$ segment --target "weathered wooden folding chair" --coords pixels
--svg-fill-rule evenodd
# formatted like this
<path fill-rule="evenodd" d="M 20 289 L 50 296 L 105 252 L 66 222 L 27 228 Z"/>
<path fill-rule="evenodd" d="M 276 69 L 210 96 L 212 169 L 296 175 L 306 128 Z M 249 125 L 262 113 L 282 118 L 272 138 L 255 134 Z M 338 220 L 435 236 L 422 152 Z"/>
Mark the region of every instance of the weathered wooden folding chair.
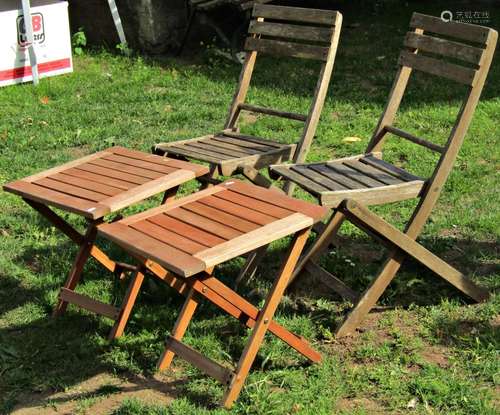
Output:
<path fill-rule="evenodd" d="M 113 261 L 94 244 L 97 232 L 97 226 L 104 222 L 104 217 L 151 196 L 164 192 L 163 204 L 175 197 L 178 186 L 209 172 L 207 167 L 118 147 L 108 149 L 79 159 L 8 184 L 3 186 L 4 190 L 21 196 L 23 200 L 42 215 L 80 247 L 68 277 L 60 293 L 54 315 L 61 315 L 71 303 L 116 321 L 109 337 L 114 338 L 120 336 L 123 331 L 141 282 L 137 276 L 132 279 L 120 308 L 97 301 L 74 291 L 82 275 L 84 265 L 91 255 L 104 267 L 118 276 L 124 271 L 136 270 L 129 265 Z M 87 220 L 87 228 L 84 234 L 80 233 L 49 207 L 52 206 L 82 216 Z"/>
<path fill-rule="evenodd" d="M 295 182 L 318 198 L 320 203 L 333 209 L 333 213 L 325 229 L 300 261 L 293 275 L 292 280 L 304 269 L 319 276 L 339 294 L 356 304 L 341 326 L 337 329 L 337 336 L 344 336 L 352 332 L 378 300 L 399 269 L 404 258 L 409 255 L 428 266 L 427 261 L 432 259 L 437 264 L 430 269 L 475 300 L 480 301 L 488 298 L 488 293 L 474 284 L 457 271 L 427 251 L 415 242 L 432 210 L 451 170 L 472 118 L 487 76 L 497 41 L 497 32 L 486 27 L 454 22 L 445 22 L 438 18 L 415 13 L 410 22 L 411 31 L 407 33 L 399 61 L 399 69 L 386 107 L 372 137 L 365 154 L 321 163 L 282 165 L 269 168 L 274 175 L 279 175 Z M 419 202 L 402 235 L 394 230 L 377 230 L 392 249 L 382 269 L 370 286 L 360 297 L 341 281 L 315 263 L 333 240 L 348 212 L 351 221 L 366 229 L 378 221 L 374 215 L 370 215 L 364 210 L 364 216 L 357 216 L 354 210 L 339 209 L 339 204 L 346 198 L 368 205 L 389 203 L 419 197 Z M 446 144 L 441 146 L 394 127 L 393 123 L 412 71 L 421 71 L 467 85 L 468 91 Z M 433 174 L 427 179 L 420 178 L 381 159 L 381 151 L 387 133 L 393 134 L 441 154 Z M 421 256 L 415 256 L 417 251 L 421 252 Z M 452 62 L 447 61 L 442 58 L 450 58 Z"/>
<path fill-rule="evenodd" d="M 187 140 L 157 144 L 154 148 L 154 153 L 203 161 L 210 163 L 212 179 L 216 178 L 218 174 L 229 176 L 241 173 L 255 183 L 269 187 L 272 183 L 257 171 L 272 164 L 292 159 L 298 163 L 303 162 L 315 133 L 324 102 L 332 72 L 341 29 L 342 15 L 338 12 L 334 11 L 255 4 L 245 46 L 247 53 L 240 77 L 239 84 L 229 111 L 228 117 L 223 131 L 218 133 Z M 318 60 L 322 62 L 319 78 L 313 100 L 308 115 L 300 114 L 252 105 L 245 103 L 258 53 Z M 295 120 L 305 123 L 301 138 L 298 144 L 285 144 L 257 137 L 237 133 L 237 123 L 242 110 Z"/>
<path fill-rule="evenodd" d="M 223 399 L 223 406 L 230 407 L 239 394 L 265 335 L 268 330 L 311 361 L 316 362 L 321 360 L 320 354 L 312 349 L 305 339 L 289 332 L 272 319 L 313 224 L 326 216 L 328 209 L 289 197 L 278 192 L 235 180 L 231 180 L 170 203 L 116 222 L 99 226 L 97 232 L 122 247 L 138 260 L 141 268 L 136 277 L 141 281 L 146 270 L 187 297 L 171 334 L 166 341 L 166 347 L 157 367 L 162 370 L 169 367 L 175 354 L 181 357 L 228 387 Z M 231 370 L 208 358 L 181 342 L 201 298 L 207 299 L 250 328 L 252 332 L 235 370 Z M 294 238 L 289 252 L 266 298 L 264 306 L 259 310 L 212 275 L 214 267 L 291 234 Z"/>

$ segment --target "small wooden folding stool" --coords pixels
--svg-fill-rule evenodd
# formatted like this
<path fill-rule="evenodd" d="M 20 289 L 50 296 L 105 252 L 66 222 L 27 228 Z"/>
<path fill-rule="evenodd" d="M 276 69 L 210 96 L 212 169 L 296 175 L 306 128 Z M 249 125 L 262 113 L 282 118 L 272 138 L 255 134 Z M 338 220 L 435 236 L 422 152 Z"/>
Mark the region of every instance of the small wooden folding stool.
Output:
<path fill-rule="evenodd" d="M 21 196 L 25 202 L 31 206 L 80 247 L 68 277 L 60 293 L 58 302 L 53 315 L 61 315 L 71 303 L 116 321 L 110 337 L 117 337 L 121 334 L 131 309 L 128 304 L 134 301 L 137 294 L 137 277 L 132 280 L 120 308 L 109 305 L 79 294 L 74 291 L 82 275 L 84 265 L 91 255 L 108 270 L 118 275 L 125 269 L 136 270 L 129 265 L 116 262 L 112 260 L 94 244 L 98 225 L 103 223 L 105 215 L 111 214 L 156 194 L 164 192 L 164 203 L 174 198 L 179 185 L 208 173 L 208 168 L 178 160 L 169 159 L 120 147 L 113 147 L 108 149 L 19 180 L 3 185 L 4 190 Z M 49 205 L 84 217 L 87 221 L 87 229 L 83 235 L 52 210 Z"/>
<path fill-rule="evenodd" d="M 300 260 L 292 276 L 292 280 L 304 269 L 319 276 L 335 291 L 355 304 L 352 310 L 338 329 L 335 335 L 344 336 L 352 333 L 375 304 L 397 273 L 405 257 L 410 255 L 428 267 L 431 258 L 434 265 L 430 268 L 465 294 L 478 302 L 488 298 L 488 292 L 436 257 L 415 242 L 431 213 L 451 171 L 472 119 L 488 74 L 497 42 L 498 34 L 495 30 L 486 27 L 456 22 L 445 22 L 440 18 L 414 13 L 404 41 L 404 50 L 400 53 L 398 70 L 387 104 L 364 154 L 323 162 L 271 166 L 272 177 L 280 176 L 293 181 L 316 197 L 322 205 L 330 207 L 333 213 L 327 225 L 315 242 Z M 355 215 L 361 208 L 350 210 L 345 208 L 351 204 L 341 203 L 347 198 L 368 205 L 392 203 L 418 197 L 418 203 L 403 232 L 377 232 L 390 246 L 389 257 L 377 276 L 365 292 L 359 295 L 316 263 L 334 239 L 347 215 L 350 221 L 373 234 L 374 223 L 381 226 L 376 216 L 364 209 L 363 220 Z M 444 147 L 394 126 L 396 115 L 413 71 L 423 72 L 447 80 L 467 86 L 467 92 Z M 394 135 L 441 154 L 433 172 L 428 178 L 422 178 L 382 159 L 382 149 L 388 135 Z M 424 256 L 415 256 L 417 251 Z M 408 245 L 410 250 L 402 248 Z"/>
<path fill-rule="evenodd" d="M 116 222 L 99 226 L 97 232 L 125 249 L 140 262 L 142 270 L 137 273 L 142 282 L 145 269 L 187 297 L 173 330 L 172 335 L 167 338 L 165 350 L 158 365 L 160 369 L 168 369 L 175 354 L 229 387 L 223 397 L 223 406 L 230 407 L 239 394 L 265 335 L 268 330 L 314 363 L 321 360 L 320 354 L 312 349 L 303 338 L 293 334 L 272 320 L 313 224 L 324 218 L 328 209 L 291 198 L 278 192 L 238 181 L 232 180 L 172 202 L 167 206 L 161 206 Z M 200 298 L 206 298 L 253 330 L 234 372 L 204 356 L 181 342 Z M 259 310 L 212 275 L 215 266 L 264 246 L 289 235 L 293 235 L 293 242 L 280 271 L 266 298 L 263 308 Z"/>

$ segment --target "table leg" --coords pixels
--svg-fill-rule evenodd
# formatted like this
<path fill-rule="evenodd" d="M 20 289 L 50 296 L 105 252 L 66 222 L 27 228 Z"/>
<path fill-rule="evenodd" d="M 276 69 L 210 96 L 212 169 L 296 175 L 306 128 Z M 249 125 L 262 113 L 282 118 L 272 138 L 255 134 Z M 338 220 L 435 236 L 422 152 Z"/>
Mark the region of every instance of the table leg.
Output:
<path fill-rule="evenodd" d="M 286 260 L 283 265 L 279 275 L 276 279 L 266 299 L 264 306 L 261 311 L 253 329 L 252 334 L 245 347 L 240 359 L 236 370 L 233 376 L 228 389 L 225 393 L 223 399 L 223 404 L 225 408 L 230 408 L 240 393 L 250 369 L 254 361 L 262 342 L 271 322 L 285 290 L 290 277 L 307 240 L 310 230 L 310 228 L 297 232 Z"/>
<path fill-rule="evenodd" d="M 75 259 L 68 277 L 63 287 L 73 291 L 81 278 L 84 266 L 90 255 L 91 250 L 97 234 L 97 228 L 95 223 L 91 223 L 89 226 L 81 244 L 77 255 Z M 54 316 L 59 316 L 64 313 L 67 307 L 67 302 L 60 299 L 53 313 Z"/>

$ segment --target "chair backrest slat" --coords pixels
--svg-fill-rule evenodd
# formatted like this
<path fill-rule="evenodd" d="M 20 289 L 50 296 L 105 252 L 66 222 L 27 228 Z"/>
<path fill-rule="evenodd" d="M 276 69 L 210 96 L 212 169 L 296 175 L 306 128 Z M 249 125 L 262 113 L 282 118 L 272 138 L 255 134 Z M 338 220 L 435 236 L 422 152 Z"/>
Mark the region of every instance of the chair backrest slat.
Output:
<path fill-rule="evenodd" d="M 444 21 L 439 18 L 418 13 L 414 13 L 410 22 L 410 27 L 423 29 L 426 32 L 434 33 L 438 35 L 447 36 L 462 40 L 486 45 L 490 28 L 482 26 L 450 21 Z"/>
<path fill-rule="evenodd" d="M 387 131 L 442 153 L 430 178 L 420 195 L 420 200 L 412 216 L 405 229 L 405 234 L 415 239 L 421 231 L 437 200 L 450 173 L 471 122 L 490 68 L 499 33 L 490 28 L 455 22 L 445 22 L 437 18 L 416 13 L 412 16 L 411 25 L 415 30 L 415 36 L 407 36 L 405 45 L 413 50 L 403 51 L 400 58 L 400 67 L 392 88 L 388 102 L 365 152 L 381 152 Z M 413 68 L 470 85 L 467 93 L 444 147 L 440 147 L 393 127 L 393 123 Z M 458 47 L 456 43 L 437 43 L 442 41 L 431 41 L 421 36 L 429 32 L 480 44 L 481 48 Z M 421 54 L 424 51 L 472 63 L 477 63 L 476 68 L 472 68 L 438 60 Z M 478 48 L 482 53 L 476 54 Z"/>
<path fill-rule="evenodd" d="M 411 48 L 418 49 L 423 52 L 427 52 L 444 56 L 474 64 L 480 65 L 483 53 L 483 49 L 461 43 L 426 35 L 420 34 L 413 32 L 408 32 L 405 40 L 404 45 Z"/>
<path fill-rule="evenodd" d="M 439 76 L 468 85 L 473 86 L 484 58 L 491 28 L 452 21 L 447 22 L 435 17 L 414 13 L 410 25 L 415 31 L 407 33 L 404 44 L 409 50 L 402 51 L 398 64 L 417 70 Z M 443 40 L 442 36 L 448 37 Z"/>
<path fill-rule="evenodd" d="M 246 49 L 258 52 L 275 55 L 318 60 L 326 62 L 329 48 L 320 46 L 314 46 L 294 43 L 292 42 L 264 39 L 254 38 L 248 38 L 246 42 Z"/>
<path fill-rule="evenodd" d="M 435 17 L 414 13 L 410 25 L 415 31 L 407 33 L 404 43 L 406 49 L 401 52 L 398 63 L 400 67 L 391 92 L 388 103 L 367 148 L 367 152 L 381 152 L 386 132 L 391 132 L 392 124 L 407 86 L 412 70 L 416 70 L 448 79 L 467 85 L 470 89 L 463 103 L 463 107 L 470 107 L 469 102 L 477 101 L 484 84 L 485 79 L 490 66 L 498 35 L 496 31 L 486 27 L 457 22 L 447 22 Z M 461 143 L 472 118 L 472 111 L 460 111 L 443 152 L 443 157 L 452 148 L 456 148 L 456 143 Z M 424 145 L 432 150 L 434 146 Z M 460 135 L 456 128 L 460 125 Z M 447 39 L 437 37 L 446 35 Z M 438 168 L 443 168 L 441 162 Z M 402 137 L 411 140 L 407 137 L 400 135 Z"/>
<path fill-rule="evenodd" d="M 326 61 L 335 31 L 335 25 L 337 24 L 338 12 L 334 11 L 292 7 L 283 7 L 260 4 L 256 4 L 253 11 L 253 19 L 250 23 L 248 37 L 245 44 L 245 50 L 259 52 L 267 54 Z"/>
<path fill-rule="evenodd" d="M 318 42 L 330 43 L 333 33 L 333 27 L 314 27 L 302 25 L 271 22 L 253 20 L 250 24 L 248 32 L 252 34 L 291 38 L 301 40 L 308 40 Z"/>
<path fill-rule="evenodd" d="M 407 51 L 402 51 L 398 60 L 400 65 L 410 67 L 416 70 L 439 76 L 464 84 L 472 86 L 476 75 L 476 70 L 426 56 L 418 53 L 414 53 Z"/>
<path fill-rule="evenodd" d="M 255 4 L 252 15 L 255 18 L 260 18 L 291 21 L 321 25 L 331 25 L 335 24 L 336 19 L 338 12 L 336 11 L 323 10 L 307 8 L 291 7 L 287 7 L 259 4 Z"/>

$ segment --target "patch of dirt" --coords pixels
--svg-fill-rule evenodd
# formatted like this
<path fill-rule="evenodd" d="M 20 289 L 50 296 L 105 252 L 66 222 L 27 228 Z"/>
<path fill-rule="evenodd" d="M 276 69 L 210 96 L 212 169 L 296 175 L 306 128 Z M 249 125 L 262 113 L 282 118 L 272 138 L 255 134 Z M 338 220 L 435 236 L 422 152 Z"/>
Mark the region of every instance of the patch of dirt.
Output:
<path fill-rule="evenodd" d="M 337 403 L 337 407 L 338 411 L 344 411 L 350 413 L 355 411 L 362 410 L 366 413 L 371 415 L 386 414 L 387 410 L 377 402 L 367 398 L 343 398 Z"/>
<path fill-rule="evenodd" d="M 429 363 L 434 364 L 441 368 L 446 368 L 450 366 L 449 362 L 448 357 L 446 353 L 446 348 L 442 347 L 433 346 L 429 347 L 426 347 L 420 354 L 424 360 Z"/>
<path fill-rule="evenodd" d="M 385 253 L 385 250 L 380 248 L 380 246 L 373 243 L 367 242 L 366 243 L 358 240 L 354 240 L 338 236 L 337 239 L 338 240 L 337 245 L 342 248 L 342 252 L 346 253 L 349 256 L 356 258 L 361 262 L 365 264 L 380 260 Z"/>
<path fill-rule="evenodd" d="M 75 159 L 83 157 L 88 155 L 89 154 L 89 150 L 87 146 L 78 146 L 76 147 L 70 147 L 65 151 L 72 157 L 70 158 Z"/>
<path fill-rule="evenodd" d="M 463 236 L 463 235 L 460 230 L 461 229 L 455 228 L 446 228 L 448 229 L 443 229 L 439 230 L 438 235 L 442 237 L 451 238 L 458 238 Z"/>
<path fill-rule="evenodd" d="M 243 112 L 240 116 L 240 123 L 243 125 L 249 125 L 253 124 L 258 121 L 259 117 L 259 116 L 253 113 L 249 112 Z"/>
<path fill-rule="evenodd" d="M 118 378 L 107 373 L 101 373 L 63 392 L 43 394 L 32 394 L 21 397 L 22 404 L 17 404 L 11 414 L 19 415 L 80 414 L 98 414 L 111 413 L 118 408 L 125 399 L 136 398 L 152 404 L 167 404 L 175 398 L 178 390 L 178 385 L 184 382 L 180 380 L 172 380 L 163 375 L 157 375 L 148 378 L 136 377 L 126 379 Z"/>

